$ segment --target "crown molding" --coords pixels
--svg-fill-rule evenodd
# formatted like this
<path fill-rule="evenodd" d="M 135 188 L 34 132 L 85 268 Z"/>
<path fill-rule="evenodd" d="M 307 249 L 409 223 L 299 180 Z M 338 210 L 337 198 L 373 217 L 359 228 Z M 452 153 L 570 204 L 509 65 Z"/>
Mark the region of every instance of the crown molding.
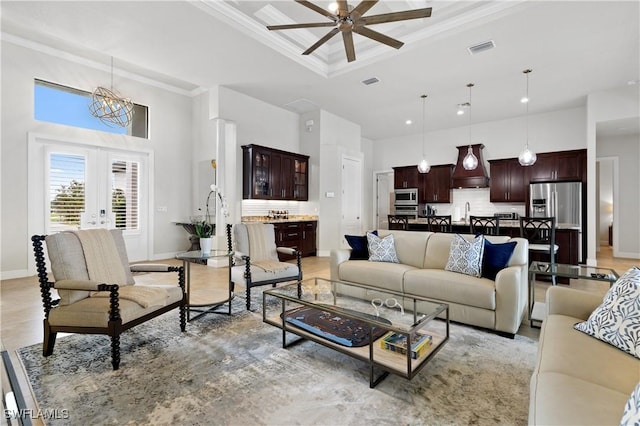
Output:
<path fill-rule="evenodd" d="M 11 34 L 4 32 L 0 32 L 0 40 L 35 51 L 52 56 L 91 68 L 109 73 L 135 81 L 164 90 L 188 97 L 192 97 L 207 90 L 206 88 L 199 87 L 192 90 L 188 90 L 147 77 L 140 74 L 131 72 L 115 67 L 112 70 L 110 65 L 105 64 L 56 48 L 49 46 Z"/>

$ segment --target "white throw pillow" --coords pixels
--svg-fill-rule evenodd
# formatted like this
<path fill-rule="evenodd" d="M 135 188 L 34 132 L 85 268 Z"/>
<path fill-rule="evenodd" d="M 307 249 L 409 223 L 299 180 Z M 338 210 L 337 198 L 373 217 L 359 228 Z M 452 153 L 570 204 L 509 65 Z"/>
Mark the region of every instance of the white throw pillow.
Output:
<path fill-rule="evenodd" d="M 371 232 L 367 232 L 367 236 L 369 255 L 369 261 L 399 263 L 395 248 L 394 237 L 392 233 L 383 238 L 381 238 Z"/>
<path fill-rule="evenodd" d="M 620 349 L 640 359 L 640 268 L 632 267 L 611 287 L 604 297 L 602 304 L 592 312 L 587 321 L 575 324 L 574 328 Z"/>
<path fill-rule="evenodd" d="M 448 261 L 444 270 L 461 273 L 479 278 L 481 275 L 482 260 L 484 248 L 484 236 L 480 235 L 476 236 L 473 241 L 468 241 L 456 233 L 450 247 L 450 251 Z"/>
<path fill-rule="evenodd" d="M 630 397 L 625 406 L 622 418 L 619 426 L 635 426 L 640 424 L 640 381 L 632 392 Z"/>

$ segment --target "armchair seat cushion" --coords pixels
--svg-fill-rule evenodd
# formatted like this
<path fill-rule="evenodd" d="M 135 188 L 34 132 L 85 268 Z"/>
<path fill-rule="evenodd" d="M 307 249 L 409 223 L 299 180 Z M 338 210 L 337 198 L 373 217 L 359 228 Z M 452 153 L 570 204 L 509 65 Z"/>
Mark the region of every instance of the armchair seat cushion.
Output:
<path fill-rule="evenodd" d="M 107 327 L 109 321 L 110 301 L 109 297 L 90 297 L 75 302 L 69 305 L 61 305 L 52 309 L 49 314 L 49 322 L 51 326 L 90 327 Z M 180 287 L 176 286 L 148 286 L 151 287 L 159 287 L 166 290 L 167 296 L 162 302 L 156 301 L 154 305 L 144 308 L 139 304 L 134 301 L 120 298 L 119 303 L 120 314 L 123 325 L 131 321 L 153 312 L 160 308 L 179 301 L 182 299 L 182 291 Z"/>
<path fill-rule="evenodd" d="M 279 280 L 291 277 L 292 280 L 296 280 L 300 274 L 297 265 L 284 262 L 280 262 L 280 265 L 283 265 L 283 269 L 280 269 L 274 272 L 268 272 L 256 265 L 251 265 L 250 269 L 252 282 L 258 282 L 274 280 Z M 246 269 L 245 265 L 239 265 L 231 268 L 231 280 L 236 283 L 240 284 L 244 284 L 245 280 L 244 276 Z"/>

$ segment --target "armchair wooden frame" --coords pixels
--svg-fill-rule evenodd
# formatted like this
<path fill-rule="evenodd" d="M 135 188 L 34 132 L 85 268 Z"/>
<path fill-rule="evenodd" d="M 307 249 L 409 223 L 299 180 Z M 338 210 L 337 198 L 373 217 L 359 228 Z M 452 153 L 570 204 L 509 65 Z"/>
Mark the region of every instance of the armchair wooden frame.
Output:
<path fill-rule="evenodd" d="M 232 235 L 233 224 L 227 224 L 227 240 L 229 253 L 233 253 L 231 259 L 231 267 L 236 266 L 235 260 L 244 261 L 244 273 L 246 292 L 246 309 L 250 311 L 251 303 L 251 288 L 271 284 L 274 288 L 277 283 L 294 281 L 298 281 L 298 285 L 303 278 L 302 265 L 301 259 L 302 255 L 301 251 L 292 248 L 284 247 L 276 247 L 277 252 L 290 255 L 295 256 L 298 273 L 296 276 L 281 277 L 269 280 L 253 281 L 251 270 L 251 259 L 249 255 L 244 253 L 238 252 L 233 250 Z M 231 285 L 236 285 L 233 281 Z"/>
<path fill-rule="evenodd" d="M 48 357 L 53 353 L 57 332 L 87 334 L 103 334 L 111 337 L 111 350 L 113 370 L 118 370 L 120 362 L 120 333 L 176 308 L 179 308 L 179 314 L 180 328 L 183 333 L 186 329 L 186 300 L 184 268 L 157 264 L 150 265 L 140 264 L 131 266 L 133 272 L 177 272 L 179 285 L 183 295 L 182 299 L 178 301 L 159 308 L 154 311 L 124 323 L 120 315 L 119 304 L 119 284 L 96 284 L 92 281 L 63 280 L 55 283 L 48 280 L 43 244 L 46 236 L 42 235 L 35 235 L 31 238 L 35 257 L 37 273 L 40 285 L 40 289 L 44 310 L 44 329 L 43 356 Z M 49 314 L 53 308 L 59 304 L 60 300 L 52 298 L 51 288 L 62 289 L 96 291 L 110 291 L 109 300 L 110 308 L 108 325 L 104 327 L 54 326 L 49 323 Z"/>

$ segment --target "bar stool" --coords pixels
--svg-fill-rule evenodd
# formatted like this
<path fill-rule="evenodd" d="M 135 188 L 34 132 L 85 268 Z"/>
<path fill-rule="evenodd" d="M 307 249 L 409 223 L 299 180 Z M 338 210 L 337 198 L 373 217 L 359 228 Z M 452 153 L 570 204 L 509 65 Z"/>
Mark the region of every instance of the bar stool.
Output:
<path fill-rule="evenodd" d="M 441 215 L 439 216 L 428 216 L 427 218 L 429 231 L 434 232 L 451 232 L 452 228 L 451 223 L 451 215 Z"/>
<path fill-rule="evenodd" d="M 400 216 L 388 215 L 388 218 L 389 230 L 407 230 L 408 226 L 408 218 L 405 216 Z"/>
<path fill-rule="evenodd" d="M 485 235 L 499 235 L 499 226 L 500 218 L 493 216 L 470 216 L 470 225 L 471 233 L 474 234 L 481 233 Z"/>
<path fill-rule="evenodd" d="M 549 262 L 552 270 L 555 270 L 555 255 L 557 254 L 559 247 L 555 242 L 555 230 L 556 224 L 555 217 L 520 217 L 520 236 L 529 240 L 529 253 L 539 253 L 548 254 L 549 258 Z M 552 284 L 556 286 L 556 276 L 552 274 Z"/>

